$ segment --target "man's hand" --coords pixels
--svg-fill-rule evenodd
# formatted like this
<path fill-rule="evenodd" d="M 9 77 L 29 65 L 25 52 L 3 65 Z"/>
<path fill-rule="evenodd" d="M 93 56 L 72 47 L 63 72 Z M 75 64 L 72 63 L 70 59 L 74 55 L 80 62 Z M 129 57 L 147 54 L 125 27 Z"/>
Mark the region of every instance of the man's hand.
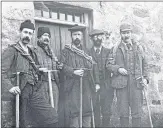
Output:
<path fill-rule="evenodd" d="M 148 83 L 147 80 L 148 79 L 143 78 L 141 82 L 140 82 L 146 89 L 148 85 L 147 83 Z"/>
<path fill-rule="evenodd" d="M 61 70 L 63 67 L 63 63 L 57 62 L 57 69 Z"/>
<path fill-rule="evenodd" d="M 127 75 L 127 70 L 123 68 L 119 68 L 118 71 L 121 75 Z"/>
<path fill-rule="evenodd" d="M 84 70 L 80 69 L 81 70 L 75 70 L 74 73 L 75 75 L 80 76 L 82 77 L 84 73 Z"/>
<path fill-rule="evenodd" d="M 39 71 L 46 72 L 47 72 L 48 69 L 46 68 L 39 68 Z"/>
<path fill-rule="evenodd" d="M 96 87 L 96 92 L 98 92 L 100 88 L 100 85 L 98 84 L 96 84 L 95 89 Z"/>
<path fill-rule="evenodd" d="M 12 87 L 9 91 L 11 93 L 17 95 L 15 94 L 20 94 L 21 92 L 19 86 L 14 86 L 16 87 Z"/>

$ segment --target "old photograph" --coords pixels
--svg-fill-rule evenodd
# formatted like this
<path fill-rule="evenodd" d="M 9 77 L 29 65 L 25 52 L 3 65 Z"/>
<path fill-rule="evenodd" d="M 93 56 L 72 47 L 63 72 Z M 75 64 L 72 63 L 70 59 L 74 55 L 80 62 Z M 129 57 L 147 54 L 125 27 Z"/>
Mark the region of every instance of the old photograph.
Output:
<path fill-rule="evenodd" d="M 114 128 L 118 127 L 125 128 L 127 127 L 140 128 L 144 127 L 153 128 L 163 127 L 163 2 L 124 2 L 94 1 L 90 2 L 78 1 L 36 1 L 6 2 L 4 1 L 0 3 L 2 7 L 1 12 L 1 128 L 8 128 L 77 128 Z"/>

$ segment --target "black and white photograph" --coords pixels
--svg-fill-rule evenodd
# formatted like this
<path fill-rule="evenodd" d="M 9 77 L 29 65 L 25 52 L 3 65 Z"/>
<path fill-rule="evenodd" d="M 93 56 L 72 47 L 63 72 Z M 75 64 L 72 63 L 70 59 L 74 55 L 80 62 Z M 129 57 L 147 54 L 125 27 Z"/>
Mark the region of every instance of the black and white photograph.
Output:
<path fill-rule="evenodd" d="M 74 1 L 29 1 L 2 1 L 1 4 L 1 128 L 98 128 L 125 128 L 129 127 L 134 128 L 163 128 L 163 2 L 148 2 L 144 1 L 138 2 L 120 1 L 82 1 L 78 0 Z"/>

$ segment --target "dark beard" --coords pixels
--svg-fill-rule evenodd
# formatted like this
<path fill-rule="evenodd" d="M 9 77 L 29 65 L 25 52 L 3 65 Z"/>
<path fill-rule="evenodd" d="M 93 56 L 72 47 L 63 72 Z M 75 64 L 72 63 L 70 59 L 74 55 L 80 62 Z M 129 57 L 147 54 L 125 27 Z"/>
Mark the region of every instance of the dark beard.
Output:
<path fill-rule="evenodd" d="M 102 42 L 102 40 L 101 40 L 97 39 L 99 40 L 94 41 L 94 46 L 99 47 L 101 46 Z"/>
<path fill-rule="evenodd" d="M 73 42 L 74 45 L 78 46 L 81 42 L 79 39 L 75 39 Z"/>

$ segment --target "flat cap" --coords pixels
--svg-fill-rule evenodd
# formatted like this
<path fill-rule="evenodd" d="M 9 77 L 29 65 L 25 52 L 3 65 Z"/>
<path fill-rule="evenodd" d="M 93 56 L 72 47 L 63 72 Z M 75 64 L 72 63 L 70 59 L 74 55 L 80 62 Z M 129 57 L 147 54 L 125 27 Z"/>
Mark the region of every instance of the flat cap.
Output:
<path fill-rule="evenodd" d="M 132 29 L 132 25 L 128 23 L 122 23 L 120 26 L 120 31 L 131 31 Z"/>
<path fill-rule="evenodd" d="M 68 29 L 70 32 L 81 31 L 85 30 L 87 28 L 83 26 L 74 25 L 76 26 L 72 26 L 74 27 Z"/>
<path fill-rule="evenodd" d="M 95 29 L 91 31 L 89 35 L 90 36 L 98 35 L 103 34 L 107 33 L 106 32 L 102 30 Z"/>

